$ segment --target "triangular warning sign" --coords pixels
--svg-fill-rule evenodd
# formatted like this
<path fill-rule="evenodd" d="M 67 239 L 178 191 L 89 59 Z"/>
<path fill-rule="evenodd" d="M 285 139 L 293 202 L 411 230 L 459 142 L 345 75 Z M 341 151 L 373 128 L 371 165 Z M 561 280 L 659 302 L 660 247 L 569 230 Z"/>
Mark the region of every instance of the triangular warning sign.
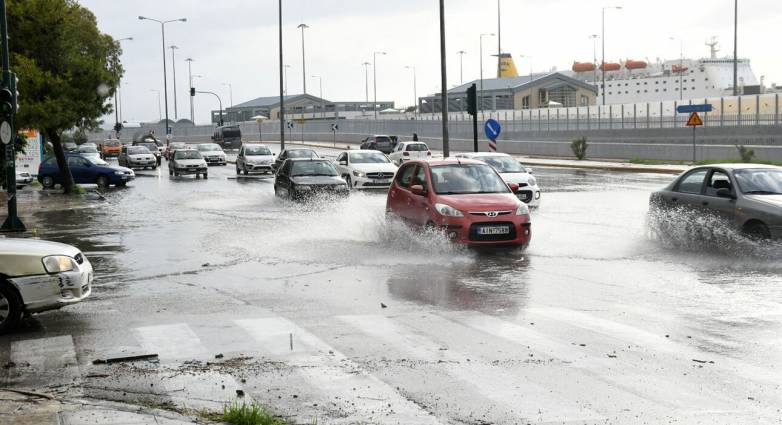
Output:
<path fill-rule="evenodd" d="M 702 126 L 704 125 L 703 121 L 697 112 L 693 112 L 690 116 L 687 123 L 687 126 Z"/>

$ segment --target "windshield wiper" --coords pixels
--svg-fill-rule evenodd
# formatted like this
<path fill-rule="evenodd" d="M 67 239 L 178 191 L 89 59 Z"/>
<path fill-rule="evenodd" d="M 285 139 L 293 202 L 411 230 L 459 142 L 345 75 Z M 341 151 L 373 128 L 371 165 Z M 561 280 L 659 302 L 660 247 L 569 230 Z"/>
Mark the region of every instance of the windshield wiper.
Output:
<path fill-rule="evenodd" d="M 746 194 L 750 194 L 769 195 L 782 195 L 782 193 L 770 191 L 760 190 L 756 190 L 752 191 L 743 192 Z"/>

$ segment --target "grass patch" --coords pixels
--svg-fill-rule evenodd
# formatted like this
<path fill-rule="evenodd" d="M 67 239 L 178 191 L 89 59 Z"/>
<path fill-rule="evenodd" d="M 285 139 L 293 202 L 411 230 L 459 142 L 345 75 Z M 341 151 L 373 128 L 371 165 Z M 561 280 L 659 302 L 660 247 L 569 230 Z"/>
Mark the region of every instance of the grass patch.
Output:
<path fill-rule="evenodd" d="M 222 413 L 202 413 L 202 417 L 209 420 L 223 422 L 235 425 L 288 425 L 287 422 L 273 416 L 262 407 L 254 403 L 249 404 L 236 402 L 224 406 Z"/>
<path fill-rule="evenodd" d="M 698 165 L 708 165 L 724 163 L 732 163 L 755 164 L 771 165 L 778 166 L 782 166 L 782 161 L 774 161 L 762 160 L 754 159 L 750 161 L 744 161 L 740 159 L 728 159 L 724 160 L 703 160 L 695 162 Z"/>
<path fill-rule="evenodd" d="M 87 193 L 86 189 L 78 185 L 74 185 L 71 195 L 83 195 Z"/>
<path fill-rule="evenodd" d="M 644 159 L 637 157 L 633 158 L 629 161 L 631 164 L 644 165 L 662 165 L 671 164 L 663 161 L 653 160 Z"/>

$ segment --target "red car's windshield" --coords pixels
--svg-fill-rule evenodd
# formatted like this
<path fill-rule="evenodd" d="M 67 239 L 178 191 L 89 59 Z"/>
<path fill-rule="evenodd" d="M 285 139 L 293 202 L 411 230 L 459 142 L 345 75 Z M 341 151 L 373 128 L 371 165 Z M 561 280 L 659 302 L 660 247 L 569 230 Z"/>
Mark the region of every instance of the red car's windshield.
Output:
<path fill-rule="evenodd" d="M 490 166 L 483 164 L 472 164 L 466 165 L 454 164 L 450 165 L 435 166 L 431 167 L 432 180 L 434 191 L 438 194 L 450 195 L 463 194 L 496 193 L 510 193 L 509 188 Z"/>

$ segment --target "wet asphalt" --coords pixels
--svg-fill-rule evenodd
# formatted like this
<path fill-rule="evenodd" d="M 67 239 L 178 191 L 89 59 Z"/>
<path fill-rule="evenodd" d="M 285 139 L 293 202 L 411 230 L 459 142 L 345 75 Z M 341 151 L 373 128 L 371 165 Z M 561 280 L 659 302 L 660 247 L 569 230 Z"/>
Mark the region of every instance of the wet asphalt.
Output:
<path fill-rule="evenodd" d="M 746 252 L 740 240 L 682 247 L 653 238 L 646 226 L 648 195 L 671 180 L 672 176 L 537 168 L 533 170 L 544 192 L 541 207 L 532 213 L 533 239 L 528 251 L 472 251 L 384 220 L 385 193 L 355 193 L 346 200 L 304 205 L 274 199 L 272 177 L 237 177 L 231 165 L 210 168 L 208 180 L 169 177 L 166 171 L 137 171 L 137 179 L 127 189 L 111 189 L 64 210 L 23 213 L 24 221 L 43 238 L 77 245 L 97 269 L 93 295 L 88 301 L 59 311 L 33 316 L 21 331 L 0 338 L 0 386 L 43 390 L 66 396 L 115 400 L 166 408 L 217 408 L 232 400 L 253 400 L 296 423 L 342 424 L 693 423 L 777 423 L 782 422 L 782 270 L 777 247 L 768 247 L 764 255 Z M 92 365 L 94 359 L 155 353 L 159 361 Z"/>

